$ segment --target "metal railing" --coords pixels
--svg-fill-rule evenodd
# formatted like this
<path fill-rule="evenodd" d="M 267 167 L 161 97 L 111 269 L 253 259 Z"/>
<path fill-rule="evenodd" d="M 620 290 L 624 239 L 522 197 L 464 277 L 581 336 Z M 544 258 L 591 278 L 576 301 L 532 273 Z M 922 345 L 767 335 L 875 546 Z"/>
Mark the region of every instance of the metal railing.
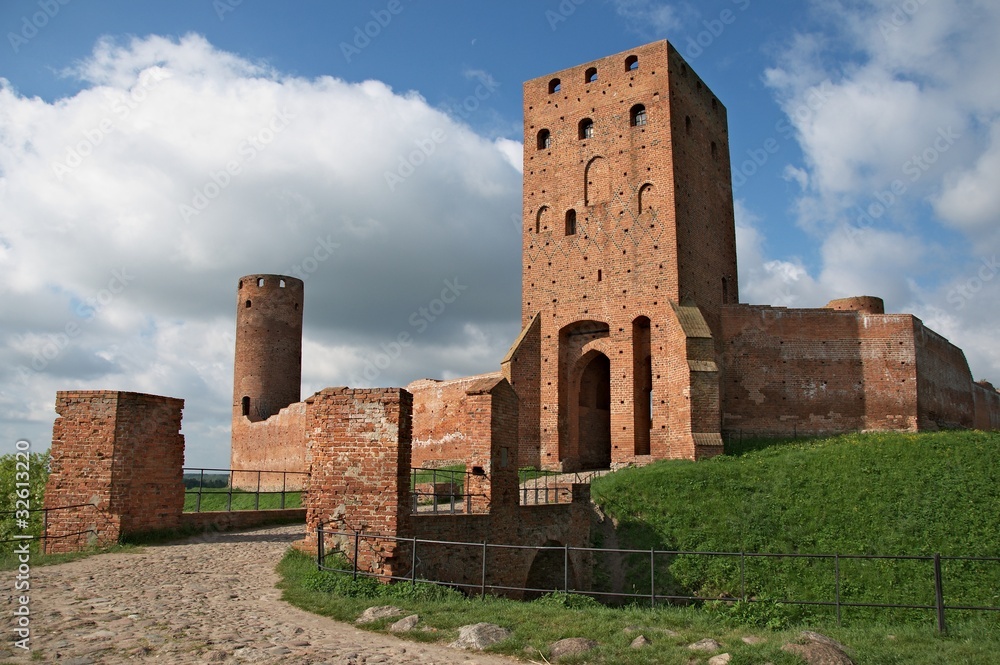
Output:
<path fill-rule="evenodd" d="M 470 480 L 477 477 L 486 478 L 485 471 L 474 471 L 412 467 L 410 477 L 411 499 L 411 509 L 414 514 L 468 514 L 473 512 L 473 497 L 484 497 L 469 490 L 471 486 Z"/>
<path fill-rule="evenodd" d="M 524 468 L 519 471 L 519 499 L 520 505 L 534 505 L 568 503 L 572 503 L 572 484 L 588 484 L 595 478 L 608 474 L 610 470 L 597 470 L 581 472 L 564 472 Z"/>
<path fill-rule="evenodd" d="M 381 534 L 334 530 L 320 522 L 317 529 L 317 569 L 388 581 L 423 582 L 443 585 L 481 594 L 510 591 L 534 593 L 560 592 L 609 599 L 648 599 L 651 607 L 664 602 L 692 602 L 757 603 L 762 602 L 835 608 L 837 624 L 841 624 L 843 608 L 871 608 L 934 611 L 938 632 L 946 632 L 945 611 L 1000 612 L 1000 607 L 962 602 L 945 603 L 943 562 L 971 562 L 1000 563 L 1000 557 L 921 555 L 804 554 L 586 548 L 563 546 L 533 546 L 408 538 Z M 909 561 L 929 563 L 928 579 L 934 580 L 927 590 L 933 590 L 934 603 L 874 602 L 845 599 L 845 577 L 840 563 L 851 560 L 876 561 Z M 804 559 L 831 562 L 834 585 L 833 597 L 825 599 L 759 598 L 748 588 L 746 568 L 747 560 L 756 559 Z M 708 557 L 726 557 L 738 559 L 740 571 L 740 596 L 706 596 L 657 592 L 657 559 L 679 556 Z M 573 587 L 570 562 L 573 552 L 588 555 L 633 555 L 648 557 L 649 577 L 649 592 L 643 593 L 578 589 Z M 515 586 L 490 581 L 489 552 L 497 550 L 531 550 L 537 555 L 545 552 L 562 554 L 562 579 L 548 588 Z M 441 546 L 472 549 L 477 552 L 480 564 L 478 571 L 466 571 L 480 575 L 478 583 L 461 582 L 453 579 L 436 579 L 417 575 L 420 547 Z M 358 561 L 363 541 L 401 543 L 409 546 L 410 569 L 408 575 L 388 575 L 359 570 Z M 352 551 L 341 551 L 351 563 L 351 568 L 327 567 L 325 543 L 329 537 L 339 537 L 341 542 L 353 542 Z M 659 563 L 659 571 L 665 572 L 666 565 Z M 462 557 L 452 556 L 449 560 L 453 562 Z"/>
<path fill-rule="evenodd" d="M 261 510 L 261 497 L 279 496 L 277 501 L 264 500 L 265 504 L 277 503 L 262 509 L 285 509 L 290 500 L 299 504 L 293 507 L 301 507 L 301 495 L 305 488 L 305 482 L 309 477 L 309 472 L 184 467 L 183 471 L 185 483 L 185 512 L 202 512 L 205 497 L 210 497 L 211 507 L 204 510 L 219 511 Z M 209 476 L 226 476 L 221 486 L 213 486 L 217 479 L 210 478 L 206 483 L 206 471 Z M 197 479 L 196 487 L 187 487 L 188 481 Z M 221 508 L 221 502 L 216 497 L 225 496 L 225 507 Z M 193 496 L 193 506 L 189 506 L 188 496 Z M 234 508 L 234 495 L 236 499 Z"/>

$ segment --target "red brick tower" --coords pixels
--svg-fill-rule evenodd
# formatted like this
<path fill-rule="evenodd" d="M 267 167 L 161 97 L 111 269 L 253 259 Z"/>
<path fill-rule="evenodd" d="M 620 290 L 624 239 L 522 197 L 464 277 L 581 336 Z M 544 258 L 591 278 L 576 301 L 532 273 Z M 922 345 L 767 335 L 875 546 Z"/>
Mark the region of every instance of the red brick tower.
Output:
<path fill-rule="evenodd" d="M 697 458 L 721 453 L 718 376 L 714 331 L 718 330 L 720 304 L 738 302 L 735 238 L 726 109 L 668 42 L 661 41 L 535 79 L 524 83 L 524 148 L 522 334 L 504 361 L 504 371 L 521 399 L 519 463 L 566 469 L 599 468 L 664 458 Z"/>
<path fill-rule="evenodd" d="M 303 283 L 300 279 L 279 275 L 246 275 L 239 280 L 234 372 L 233 423 L 234 435 L 244 421 L 258 422 L 278 413 L 280 409 L 300 400 L 301 380 L 301 347 L 302 333 Z"/>

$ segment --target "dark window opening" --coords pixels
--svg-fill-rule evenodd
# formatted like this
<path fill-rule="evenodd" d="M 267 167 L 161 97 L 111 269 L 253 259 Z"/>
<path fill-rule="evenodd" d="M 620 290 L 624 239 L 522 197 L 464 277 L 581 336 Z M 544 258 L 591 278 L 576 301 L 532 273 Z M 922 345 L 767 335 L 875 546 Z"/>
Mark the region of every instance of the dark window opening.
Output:
<path fill-rule="evenodd" d="M 265 283 L 265 282 L 264 278 L 259 278 L 257 284 L 258 287 L 263 287 Z"/>
<path fill-rule="evenodd" d="M 593 121 L 588 118 L 580 121 L 579 126 L 579 139 L 588 139 L 593 138 L 594 132 L 594 128 Z"/>
<path fill-rule="evenodd" d="M 638 56 L 632 55 L 627 57 L 625 61 L 625 65 L 626 71 L 630 71 L 638 69 Z"/>
<path fill-rule="evenodd" d="M 717 154 L 717 145 L 714 141 L 712 142 L 711 143 L 711 155 L 713 159 L 716 159 L 718 155 Z"/>
<path fill-rule="evenodd" d="M 241 402 L 241 410 L 243 416 L 249 416 L 250 410 L 250 400 L 249 396 L 243 396 Z"/>
<path fill-rule="evenodd" d="M 561 82 L 559 78 L 554 78 L 549 82 L 548 89 L 549 94 L 555 93 L 561 91 Z"/>
<path fill-rule="evenodd" d="M 647 115 L 645 106 L 641 104 L 636 104 L 630 111 L 630 122 L 631 126 L 644 126 L 647 122 Z"/>
<path fill-rule="evenodd" d="M 245 308 L 250 308 L 251 306 L 251 299 L 250 301 L 249 299 L 245 301 Z"/>
<path fill-rule="evenodd" d="M 552 139 L 550 131 L 546 129 L 543 129 L 538 132 L 537 139 L 537 149 L 541 150 L 550 148 L 552 143 Z"/>
<path fill-rule="evenodd" d="M 577 222 L 577 218 L 575 210 L 571 209 L 566 212 L 565 219 L 565 235 L 575 235 L 577 231 L 576 222 Z"/>
<path fill-rule="evenodd" d="M 586 69 L 585 76 L 585 82 L 587 83 L 594 82 L 598 80 L 598 76 L 597 69 L 593 67 Z"/>
<path fill-rule="evenodd" d="M 692 124 L 690 116 L 686 116 L 685 119 L 685 130 L 687 134 L 691 134 L 691 130 Z"/>

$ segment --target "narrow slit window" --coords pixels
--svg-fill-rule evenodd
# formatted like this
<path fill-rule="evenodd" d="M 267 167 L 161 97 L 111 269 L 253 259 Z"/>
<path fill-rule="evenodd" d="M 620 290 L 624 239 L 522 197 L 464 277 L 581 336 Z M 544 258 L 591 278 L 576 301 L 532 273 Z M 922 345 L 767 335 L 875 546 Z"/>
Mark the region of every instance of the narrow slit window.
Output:
<path fill-rule="evenodd" d="M 596 68 L 592 67 L 586 70 L 585 75 L 585 82 L 588 83 L 594 82 L 598 80 L 598 73 Z"/>
<path fill-rule="evenodd" d="M 243 416 L 249 416 L 250 410 L 250 396 L 243 396 L 241 402 L 241 410 Z"/>
<path fill-rule="evenodd" d="M 566 212 L 565 221 L 565 235 L 575 235 L 577 231 L 577 221 L 576 210 L 571 209 Z"/>
<path fill-rule="evenodd" d="M 541 129 L 537 136 L 537 149 L 542 150 L 549 149 L 552 144 L 552 139 L 550 131 L 547 129 Z"/>

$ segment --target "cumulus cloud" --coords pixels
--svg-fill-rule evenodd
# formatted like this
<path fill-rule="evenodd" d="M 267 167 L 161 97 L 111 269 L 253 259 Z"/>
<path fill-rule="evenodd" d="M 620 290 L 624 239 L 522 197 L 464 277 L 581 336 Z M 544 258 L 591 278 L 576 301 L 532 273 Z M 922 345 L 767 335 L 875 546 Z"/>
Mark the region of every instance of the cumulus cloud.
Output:
<path fill-rule="evenodd" d="M 671 32 L 679 29 L 683 23 L 676 3 L 669 3 L 658 0 L 614 0 L 614 4 L 617 14 L 625 19 L 627 23 L 633 31 L 647 39 L 667 37 Z"/>
<path fill-rule="evenodd" d="M 821 243 L 821 263 L 812 276 L 798 260 L 769 260 L 751 224 L 742 230 L 740 264 L 752 284 L 741 291 L 775 304 L 837 296 L 866 294 L 884 296 L 889 311 L 912 311 L 966 350 L 975 374 L 1000 378 L 995 339 L 1000 326 L 1000 281 L 988 267 L 1000 250 L 1000 200 L 996 186 L 1000 173 L 1000 89 L 996 85 L 995 63 L 1000 61 L 1000 5 L 986 0 L 948 0 L 901 3 L 894 0 L 814 0 L 810 4 L 818 28 L 791 35 L 784 51 L 764 78 L 788 118 L 803 156 L 802 163 L 785 165 L 784 176 L 801 190 L 791 207 L 799 225 Z"/>
<path fill-rule="evenodd" d="M 368 385 L 400 385 L 420 376 L 452 376 L 494 369 L 518 330 L 520 228 L 511 221 L 520 208 L 519 142 L 480 137 L 453 115 L 432 107 L 418 93 L 395 91 L 379 81 L 351 83 L 328 77 L 305 79 L 286 76 L 266 65 L 217 49 L 198 35 L 175 40 L 161 37 L 99 42 L 90 56 L 66 70 L 83 85 L 74 96 L 50 101 L 22 96 L 9 82 L 0 80 L 0 190 L 5 214 L 0 236 L 2 313 L 0 428 L 7 437 L 49 438 L 55 389 L 92 388 L 125 389 L 184 397 L 188 458 L 202 464 L 227 465 L 236 281 L 243 274 L 273 272 L 306 279 L 304 390 L 364 380 L 363 367 L 402 332 L 412 333 L 413 343 Z M 411 315 L 437 298 L 448 282 L 459 285 L 461 294 L 445 311 L 412 320 Z"/>

